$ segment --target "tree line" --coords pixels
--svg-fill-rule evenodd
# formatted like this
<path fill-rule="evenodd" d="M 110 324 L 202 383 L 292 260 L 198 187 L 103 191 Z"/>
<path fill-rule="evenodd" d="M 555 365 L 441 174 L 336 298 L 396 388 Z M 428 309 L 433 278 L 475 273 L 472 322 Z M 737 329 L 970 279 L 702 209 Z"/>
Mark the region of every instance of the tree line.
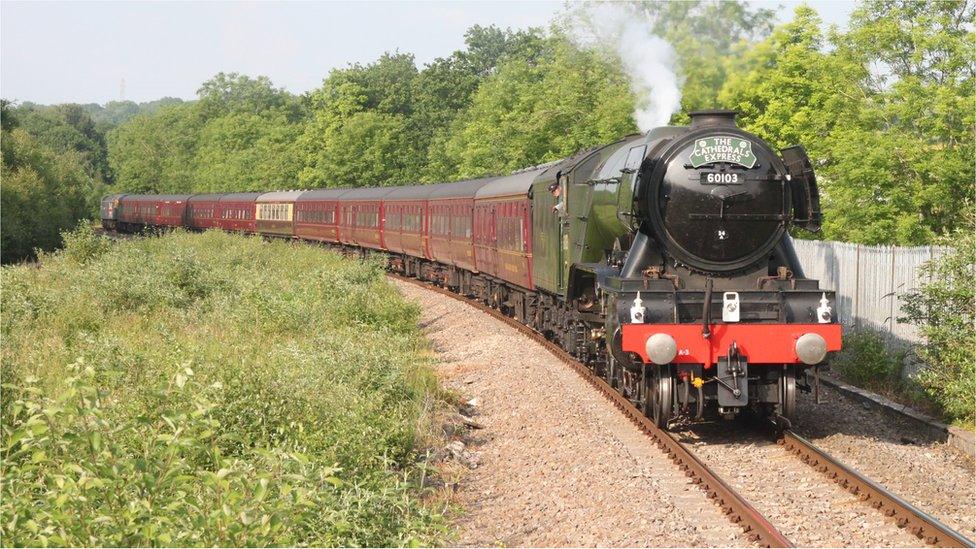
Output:
<path fill-rule="evenodd" d="M 31 258 L 37 250 L 50 250 L 60 246 L 62 240 L 60 232 L 96 215 L 100 197 L 114 189 L 115 173 L 109 162 L 108 139 L 111 130 L 135 115 L 154 111 L 165 105 L 180 103 L 179 99 L 166 98 L 156 101 L 138 104 L 130 101 L 111 102 L 104 106 L 68 104 L 45 106 L 26 102 L 18 106 L 7 100 L 0 101 L 0 159 L 0 258 L 5 263 Z"/>
<path fill-rule="evenodd" d="M 390 52 L 371 63 L 331 70 L 319 88 L 297 95 L 275 86 L 267 77 L 220 73 L 201 85 L 195 101 L 165 100 L 144 105 L 4 105 L 4 259 L 55 245 L 57 231 L 30 235 L 31 216 L 20 219 L 21 206 L 50 186 L 67 207 L 56 223 L 94 213 L 94 196 L 105 191 L 175 193 L 431 183 L 501 173 L 559 158 L 637 131 L 633 115 L 636 99 L 626 74 L 609 50 L 579 47 L 563 17 L 547 29 L 509 30 L 475 25 L 465 34 L 465 47 L 419 68 L 411 53 Z M 815 10 L 801 5 L 788 23 L 773 28 L 774 12 L 741 3 L 704 1 L 622 4 L 674 47 L 683 97 L 671 123 L 685 123 L 693 109 L 719 107 L 738 109 L 742 126 L 779 147 L 802 143 L 815 163 L 827 216 L 822 237 L 870 244 L 927 244 L 963 224 L 963 213 L 973 207 L 974 46 L 973 11 L 969 3 L 872 0 L 854 10 L 847 30 L 825 29 Z M 20 182 L 7 192 L 7 179 Z"/>

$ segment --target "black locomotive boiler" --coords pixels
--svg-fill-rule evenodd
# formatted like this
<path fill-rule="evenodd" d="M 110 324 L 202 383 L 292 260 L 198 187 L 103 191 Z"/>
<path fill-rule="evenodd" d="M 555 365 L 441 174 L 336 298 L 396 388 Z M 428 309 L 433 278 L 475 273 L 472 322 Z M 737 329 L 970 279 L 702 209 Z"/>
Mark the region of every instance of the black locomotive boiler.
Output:
<path fill-rule="evenodd" d="M 787 231 L 791 225 L 811 231 L 819 230 L 821 218 L 816 180 L 810 163 L 802 147 L 784 149 L 779 156 L 760 139 L 738 128 L 730 111 L 706 111 L 693 114 L 690 128 L 657 128 L 645 138 L 647 152 L 633 178 L 633 231 L 619 236 L 617 246 L 605 262 L 579 267 L 590 272 L 603 304 L 605 337 L 609 353 L 605 376 L 660 426 L 677 417 L 696 419 L 708 414 L 732 417 L 745 408 L 782 419 L 795 416 L 797 384 L 809 390 L 806 373 L 812 367 L 815 374 L 829 351 L 840 350 L 841 328 L 832 312 L 834 293 L 820 288 L 818 282 L 804 277 Z"/>

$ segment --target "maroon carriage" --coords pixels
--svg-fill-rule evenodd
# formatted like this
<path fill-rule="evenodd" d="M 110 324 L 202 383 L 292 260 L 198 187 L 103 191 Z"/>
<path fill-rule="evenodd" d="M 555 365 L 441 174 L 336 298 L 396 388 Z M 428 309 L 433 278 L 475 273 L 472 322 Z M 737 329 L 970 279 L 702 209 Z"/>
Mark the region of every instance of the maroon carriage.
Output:
<path fill-rule="evenodd" d="M 430 259 L 427 243 L 427 198 L 431 190 L 430 186 L 419 185 L 407 187 L 398 187 L 391 190 L 383 199 L 383 211 L 384 215 L 383 230 L 383 246 L 391 252 L 403 254 L 419 258 Z"/>
<path fill-rule="evenodd" d="M 476 270 L 474 248 L 472 239 L 473 229 L 472 223 L 475 193 L 495 178 L 486 178 L 477 180 L 435 185 L 428 196 L 428 245 L 431 259 L 442 263 L 473 271 Z"/>
<path fill-rule="evenodd" d="M 187 202 L 191 195 L 160 195 L 155 199 L 156 215 L 152 223 L 157 226 L 168 227 L 180 227 L 184 225 Z"/>
<path fill-rule="evenodd" d="M 491 181 L 478 190 L 474 198 L 473 237 L 477 270 L 511 283 L 530 289 L 534 288 L 531 275 L 532 263 L 532 243 L 530 235 L 531 219 L 531 201 L 529 191 L 533 181 L 543 170 L 537 169 L 521 172 Z"/>
<path fill-rule="evenodd" d="M 131 194 L 120 197 L 117 211 L 118 223 L 126 228 L 135 228 L 146 224 L 147 220 L 153 218 L 154 214 L 149 212 L 154 209 L 152 206 L 152 196 Z"/>
<path fill-rule="evenodd" d="M 305 192 L 296 199 L 294 216 L 295 220 L 295 235 L 304 239 L 332 242 L 339 242 L 339 198 L 350 190 L 348 189 L 319 189 Z"/>
<path fill-rule="evenodd" d="M 217 201 L 214 224 L 223 230 L 250 233 L 256 232 L 256 199 L 262 194 L 254 192 L 246 193 L 230 193 L 220 196 Z"/>
<path fill-rule="evenodd" d="M 366 248 L 379 249 L 385 249 L 382 232 L 383 224 L 383 198 L 391 192 L 392 188 L 361 188 L 351 190 L 339 197 L 340 207 L 340 215 L 339 238 L 342 243 L 361 246 Z"/>
<path fill-rule="evenodd" d="M 131 226 L 145 226 L 178 227 L 183 225 L 187 201 L 190 195 L 124 195 L 119 200 L 119 221 Z"/>
<path fill-rule="evenodd" d="M 224 195 L 221 193 L 207 193 L 192 195 L 187 201 L 186 224 L 187 228 L 202 230 L 217 227 L 217 219 L 218 201 Z"/>

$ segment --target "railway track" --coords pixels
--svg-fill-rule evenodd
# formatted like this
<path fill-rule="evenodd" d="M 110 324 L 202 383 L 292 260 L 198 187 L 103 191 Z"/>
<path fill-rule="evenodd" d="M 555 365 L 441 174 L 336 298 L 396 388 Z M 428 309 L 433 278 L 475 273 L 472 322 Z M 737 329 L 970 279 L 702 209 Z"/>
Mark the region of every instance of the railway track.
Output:
<path fill-rule="evenodd" d="M 897 525 L 911 532 L 928 544 L 937 547 L 974 547 L 974 542 L 948 527 L 935 518 L 910 504 L 880 485 L 834 458 L 802 437 L 786 429 L 777 440 L 788 451 L 797 456 L 805 463 L 829 477 L 858 497 L 867 504 L 877 509 L 895 521 Z"/>
<path fill-rule="evenodd" d="M 766 547 L 794 547 L 793 543 L 783 534 L 746 499 L 723 480 L 685 445 L 670 433 L 657 427 L 630 402 L 561 348 L 527 326 L 482 303 L 466 298 L 447 289 L 412 278 L 390 273 L 389 276 L 447 296 L 475 307 L 515 328 L 541 345 L 569 366 L 615 405 L 643 432 L 648 436 L 719 506 L 732 522 L 739 525 L 752 540 Z M 897 524 L 928 544 L 937 547 L 975 547 L 975 543 L 853 469 L 837 460 L 805 439 L 789 430 L 779 432 L 777 442 L 793 455 L 856 495 L 866 504 L 877 509 Z"/>

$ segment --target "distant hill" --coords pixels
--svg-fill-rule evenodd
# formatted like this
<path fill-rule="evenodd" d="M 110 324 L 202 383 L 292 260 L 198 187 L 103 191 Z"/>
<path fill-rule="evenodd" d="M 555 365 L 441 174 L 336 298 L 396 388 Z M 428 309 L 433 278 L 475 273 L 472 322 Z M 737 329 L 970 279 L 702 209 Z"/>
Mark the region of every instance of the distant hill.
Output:
<path fill-rule="evenodd" d="M 79 104 L 82 109 L 90 115 L 93 121 L 100 130 L 105 131 L 115 127 L 133 117 L 140 114 L 153 113 L 163 106 L 184 103 L 184 99 L 169 97 L 165 97 L 160 99 L 151 101 L 138 103 L 133 101 L 111 101 L 103 105 L 95 103 Z M 43 105 L 30 102 L 23 102 L 19 106 L 26 109 L 42 110 L 55 107 L 55 105 Z"/>

